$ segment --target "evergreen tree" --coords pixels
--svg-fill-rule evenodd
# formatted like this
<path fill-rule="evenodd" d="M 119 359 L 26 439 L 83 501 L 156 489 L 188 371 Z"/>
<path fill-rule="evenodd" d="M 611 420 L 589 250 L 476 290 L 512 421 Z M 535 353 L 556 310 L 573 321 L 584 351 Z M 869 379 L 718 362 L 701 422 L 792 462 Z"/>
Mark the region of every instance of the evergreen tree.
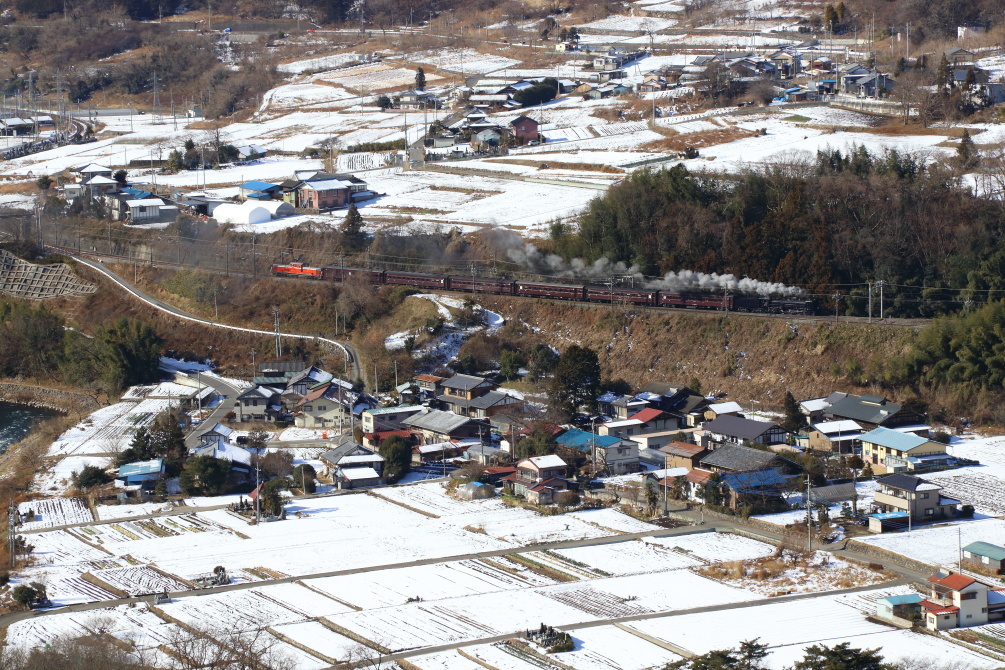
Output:
<path fill-rule="evenodd" d="M 572 345 L 560 356 L 551 385 L 551 400 L 565 413 L 572 415 L 582 406 L 592 411 L 596 406 L 601 376 L 599 361 L 596 352 L 589 348 Z"/>
<path fill-rule="evenodd" d="M 103 345 L 102 362 L 103 378 L 110 389 L 118 390 L 135 385 L 155 381 L 160 377 L 160 355 L 163 341 L 149 325 L 137 320 L 120 319 L 110 326 L 101 328 L 95 338 Z"/>
<path fill-rule="evenodd" d="M 127 170 L 117 170 L 113 175 L 113 179 L 117 182 L 120 187 L 125 187 L 127 183 Z"/>
<path fill-rule="evenodd" d="M 519 370 L 526 362 L 523 356 L 520 352 L 512 350 L 503 350 L 500 355 L 500 374 L 508 380 L 516 380 L 519 376 Z"/>
<path fill-rule="evenodd" d="M 210 456 L 193 456 L 186 463 L 179 476 L 179 483 L 183 491 L 187 494 L 218 495 L 225 492 L 229 481 L 231 465 L 229 461 L 220 459 Z"/>
<path fill-rule="evenodd" d="M 849 643 L 845 642 L 831 647 L 823 645 L 814 645 L 807 648 L 803 659 L 793 664 L 793 670 L 890 670 L 891 665 L 883 663 L 883 658 L 879 653 L 879 649 L 866 650 L 850 647 Z"/>
<path fill-rule="evenodd" d="M 350 203 L 347 213 L 340 227 L 340 231 L 344 248 L 351 250 L 357 250 L 365 247 L 365 234 L 363 231 L 364 222 L 354 203 Z"/>
<path fill-rule="evenodd" d="M 951 85 L 951 69 L 945 53 L 943 53 L 936 73 L 936 86 L 939 91 L 943 93 L 947 93 Z"/>
<path fill-rule="evenodd" d="M 789 431 L 795 431 L 806 425 L 806 420 L 805 416 L 800 410 L 799 404 L 795 399 L 791 392 L 787 391 L 784 400 L 784 406 L 785 418 L 782 426 Z"/>
<path fill-rule="evenodd" d="M 415 89 L 419 91 L 424 91 L 426 84 L 426 79 L 424 71 L 422 67 L 418 67 L 416 70 L 415 79 Z"/>
<path fill-rule="evenodd" d="M 385 459 L 383 475 L 388 483 L 395 483 L 403 476 L 409 472 L 411 463 L 411 447 L 402 436 L 392 436 L 382 441 L 378 447 L 378 453 Z"/>
<path fill-rule="evenodd" d="M 828 4 L 825 9 L 823 17 L 823 25 L 825 30 L 829 31 L 833 31 L 837 24 L 838 20 L 838 13 L 833 5 Z"/>
<path fill-rule="evenodd" d="M 116 464 L 119 466 L 138 461 L 149 460 L 154 457 L 151 447 L 151 440 L 150 431 L 145 427 L 140 427 L 134 434 L 129 446 L 117 455 Z"/>
<path fill-rule="evenodd" d="M 392 102 L 387 95 L 380 95 L 377 99 L 376 103 L 378 107 L 382 110 L 386 110 L 392 107 Z"/>
<path fill-rule="evenodd" d="M 847 16 L 847 10 L 844 2 L 842 0 L 836 7 L 838 19 L 841 21 L 845 20 Z"/>
<path fill-rule="evenodd" d="M 960 142 L 957 148 L 956 162 L 959 168 L 963 170 L 970 170 L 977 167 L 979 163 L 979 157 L 978 152 L 970 135 L 968 130 L 964 129 Z"/>

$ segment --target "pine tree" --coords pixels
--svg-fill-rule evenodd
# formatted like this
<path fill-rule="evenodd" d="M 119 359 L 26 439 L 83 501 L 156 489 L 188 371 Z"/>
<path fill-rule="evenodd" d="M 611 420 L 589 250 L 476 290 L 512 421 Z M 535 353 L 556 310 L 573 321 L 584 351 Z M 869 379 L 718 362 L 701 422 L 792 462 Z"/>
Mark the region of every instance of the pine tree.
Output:
<path fill-rule="evenodd" d="M 574 414 L 582 405 L 592 410 L 596 405 L 601 377 L 599 360 L 596 352 L 589 348 L 572 344 L 560 357 L 555 370 L 550 397 L 565 413 Z"/>
<path fill-rule="evenodd" d="M 785 419 L 782 425 L 786 430 L 795 431 L 806 425 L 805 417 L 801 411 L 799 404 L 791 393 L 787 391 L 784 398 L 784 405 Z"/>
<path fill-rule="evenodd" d="M 838 21 L 838 13 L 834 6 L 829 4 L 825 9 L 823 19 L 824 30 L 833 31 Z"/>
<path fill-rule="evenodd" d="M 838 4 L 836 8 L 838 17 L 840 21 L 845 21 L 847 14 L 847 10 L 844 2 L 843 1 Z"/>
<path fill-rule="evenodd" d="M 415 89 L 419 91 L 424 91 L 426 84 L 426 79 L 424 71 L 422 67 L 418 67 L 416 70 L 415 79 Z"/>
<path fill-rule="evenodd" d="M 943 53 L 940 63 L 936 72 L 936 86 L 939 91 L 944 93 L 947 92 L 950 85 L 951 70 L 945 53 Z"/>
<path fill-rule="evenodd" d="M 957 151 L 956 161 L 959 168 L 965 170 L 974 169 L 979 163 L 979 159 L 976 148 L 968 130 L 964 129 Z"/>
<path fill-rule="evenodd" d="M 365 235 L 363 231 L 364 222 L 354 203 L 350 203 L 347 213 L 340 228 L 340 232 L 342 236 L 343 245 L 346 249 L 355 250 L 362 248 Z"/>

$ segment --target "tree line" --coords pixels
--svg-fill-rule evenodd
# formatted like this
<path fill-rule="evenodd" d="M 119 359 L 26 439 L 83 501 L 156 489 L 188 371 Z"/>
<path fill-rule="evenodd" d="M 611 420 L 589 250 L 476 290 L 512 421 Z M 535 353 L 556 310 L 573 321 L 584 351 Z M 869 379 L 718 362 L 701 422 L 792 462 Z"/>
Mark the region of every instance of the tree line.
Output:
<path fill-rule="evenodd" d="M 21 375 L 36 378 L 56 379 L 68 384 L 113 393 L 133 385 L 156 381 L 161 374 L 158 368 L 163 340 L 149 325 L 134 319 L 119 319 L 100 327 L 90 336 L 69 328 L 63 317 L 45 307 L 11 299 L 0 299 L 0 343 L 0 375 L 9 377 Z"/>
<path fill-rule="evenodd" d="M 1001 202 L 976 195 L 960 182 L 957 170 L 892 150 L 877 156 L 860 146 L 849 152 L 820 152 L 812 162 L 743 173 L 737 177 L 690 172 L 685 166 L 637 172 L 589 203 L 577 233 L 559 222 L 552 226 L 550 249 L 567 259 L 582 258 L 591 262 L 602 258 L 634 265 L 647 276 L 682 270 L 725 273 L 804 287 L 829 310 L 834 310 L 833 294 L 840 288 L 839 312 L 863 316 L 868 308 L 868 283 L 884 280 L 885 316 L 926 317 L 953 311 L 969 301 L 984 303 L 1005 296 L 1005 252 L 1002 243 L 1005 214 Z"/>

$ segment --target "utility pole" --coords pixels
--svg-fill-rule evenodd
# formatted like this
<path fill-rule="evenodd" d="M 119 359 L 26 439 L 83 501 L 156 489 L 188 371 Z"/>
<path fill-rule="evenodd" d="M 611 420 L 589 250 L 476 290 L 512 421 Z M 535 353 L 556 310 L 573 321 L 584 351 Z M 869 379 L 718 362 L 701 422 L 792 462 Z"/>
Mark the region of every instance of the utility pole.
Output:
<path fill-rule="evenodd" d="M 831 296 L 835 303 L 835 323 L 838 323 L 839 317 L 838 312 L 842 295 L 841 293 L 836 292 Z"/>
<path fill-rule="evenodd" d="M 156 118 L 160 112 L 160 104 L 158 84 L 158 77 L 155 70 L 152 77 L 153 96 L 152 103 L 152 115 Z"/>
<path fill-rule="evenodd" d="M 868 288 L 868 323 L 872 324 L 872 294 L 873 282 L 867 282 Z"/>
<path fill-rule="evenodd" d="M 880 280 L 876 282 L 876 284 L 880 291 L 880 313 L 879 317 L 880 321 L 884 321 L 884 289 L 887 282 L 884 280 Z"/>
<path fill-rule="evenodd" d="M 258 462 L 256 460 L 256 496 L 255 500 L 256 504 L 256 523 L 260 523 L 260 499 L 261 495 L 260 484 L 260 467 Z"/>
<path fill-rule="evenodd" d="M 275 342 L 275 348 L 277 359 L 281 358 L 282 354 L 280 319 L 280 309 L 278 305 L 274 305 L 272 309 L 274 320 Z"/>
<path fill-rule="evenodd" d="M 806 506 L 807 544 L 807 551 L 812 553 L 812 507 L 810 499 L 810 478 L 808 474 L 806 477 L 806 498 L 805 502 Z"/>
<path fill-rule="evenodd" d="M 256 369 L 256 359 L 257 349 L 253 348 L 250 352 L 252 359 L 252 377 L 256 376 L 255 375 Z"/>

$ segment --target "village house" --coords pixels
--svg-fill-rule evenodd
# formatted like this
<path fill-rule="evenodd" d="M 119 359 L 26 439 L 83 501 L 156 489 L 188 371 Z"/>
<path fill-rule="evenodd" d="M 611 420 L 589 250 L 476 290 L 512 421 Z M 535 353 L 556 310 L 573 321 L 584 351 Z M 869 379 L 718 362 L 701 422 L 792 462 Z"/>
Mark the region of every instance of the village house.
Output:
<path fill-rule="evenodd" d="M 409 417 L 424 411 L 423 406 L 393 406 L 380 408 L 371 408 L 362 412 L 361 419 L 361 426 L 365 434 L 383 431 L 398 431 L 403 429 L 403 420 Z"/>
<path fill-rule="evenodd" d="M 707 449 L 700 446 L 687 443 L 673 441 L 658 450 L 665 455 L 665 462 L 664 467 L 668 469 L 682 467 L 690 469 L 698 468 L 702 459 L 711 452 Z"/>
<path fill-rule="evenodd" d="M 922 469 L 946 465 L 951 458 L 946 452 L 946 445 L 915 434 L 879 427 L 859 437 L 862 447 L 862 458 L 872 464 L 874 470 L 877 474 Z"/>
<path fill-rule="evenodd" d="M 322 465 L 322 469 L 318 474 L 325 478 L 333 479 L 340 464 L 344 458 L 360 456 L 369 458 L 369 461 L 347 461 L 344 465 L 363 462 L 365 467 L 369 467 L 382 471 L 383 465 L 383 459 L 372 450 L 356 443 L 351 436 L 345 435 L 337 438 L 335 446 L 324 452 L 318 457 Z"/>
<path fill-rule="evenodd" d="M 806 447 L 813 451 L 826 454 L 848 455 L 858 453 L 861 447 L 860 439 L 863 431 L 859 424 L 851 420 L 836 420 L 810 424 L 803 432 L 806 437 Z"/>
<path fill-rule="evenodd" d="M 846 397 L 849 394 L 841 392 L 835 392 L 826 397 L 803 400 L 799 402 L 800 411 L 806 418 L 808 423 L 817 423 L 825 420 L 824 413 L 828 408 L 838 401 Z"/>
<path fill-rule="evenodd" d="M 879 396 L 867 395 L 859 396 L 848 394 L 832 403 L 822 411 L 822 418 L 829 421 L 834 420 L 847 419 L 855 421 L 866 431 L 878 427 L 892 428 L 909 425 L 916 425 L 920 423 L 921 417 L 917 412 Z"/>
<path fill-rule="evenodd" d="M 284 383 L 275 385 L 276 389 L 280 391 L 284 405 L 290 407 L 294 406 L 313 389 L 320 384 L 331 382 L 342 386 L 351 390 L 352 385 L 348 382 L 335 379 L 333 375 L 316 366 L 312 365 L 299 371 L 290 373 L 286 378 Z"/>
<path fill-rule="evenodd" d="M 229 442 L 234 430 L 220 423 L 217 423 L 208 430 L 199 435 L 200 444 L 205 445 L 221 441 Z"/>
<path fill-rule="evenodd" d="M 115 477 L 116 486 L 124 488 L 139 487 L 140 489 L 151 488 L 152 483 L 162 478 L 165 472 L 164 463 L 162 457 L 150 460 L 130 463 L 120 466 Z"/>
<path fill-rule="evenodd" d="M 561 458 L 555 455 L 547 455 L 523 459 L 516 464 L 516 472 L 503 480 L 507 489 L 515 496 L 524 496 L 530 503 L 546 505 L 563 500 L 561 493 L 571 489 L 570 482 L 565 478 L 567 465 Z"/>
<path fill-rule="evenodd" d="M 238 193 L 239 199 L 244 200 L 250 199 L 257 200 L 269 200 L 281 196 L 282 187 L 278 184 L 261 181 L 253 180 L 240 185 Z"/>
<path fill-rule="evenodd" d="M 448 379 L 443 380 L 438 384 L 444 393 L 436 398 L 441 406 L 456 414 L 478 418 L 487 418 L 509 406 L 521 404 L 519 400 L 507 394 L 495 391 L 498 385 L 486 378 L 462 374 L 458 374 Z"/>
<path fill-rule="evenodd" d="M 412 459 L 411 461 L 413 465 L 440 463 L 444 463 L 450 459 L 456 458 L 462 455 L 468 446 L 468 442 L 460 442 L 447 441 L 435 443 L 419 445 L 412 447 Z"/>
<path fill-rule="evenodd" d="M 366 410 L 371 408 L 376 401 L 362 393 L 354 391 L 348 383 L 333 379 L 310 388 L 304 396 L 294 406 L 294 414 L 295 426 L 309 428 L 334 429 L 337 425 L 339 432 L 349 426 Z"/>
<path fill-rule="evenodd" d="M 403 420 L 402 424 L 415 436 L 420 444 L 429 444 L 474 438 L 479 438 L 484 434 L 488 433 L 490 429 L 486 420 L 466 417 L 450 412 L 438 410 L 429 410 L 423 413 L 414 415 Z"/>
<path fill-rule="evenodd" d="M 236 397 L 235 408 L 238 422 L 242 422 L 255 420 L 274 421 L 278 419 L 282 413 L 280 395 L 273 389 L 263 386 L 254 386 L 244 391 Z"/>
<path fill-rule="evenodd" d="M 73 177 L 74 181 L 79 183 L 86 182 L 94 177 L 100 176 L 111 179 L 113 172 L 111 168 L 93 163 L 70 169 L 70 172 Z"/>
<path fill-rule="evenodd" d="M 556 442 L 561 446 L 576 450 L 588 455 L 596 471 L 614 475 L 619 475 L 637 472 L 640 468 L 638 445 L 634 442 L 614 436 L 603 436 L 574 428 L 570 428 L 556 437 Z"/>
<path fill-rule="evenodd" d="M 943 54 L 950 67 L 956 67 L 970 65 L 974 65 L 976 58 L 974 52 L 958 47 L 945 50 Z"/>
<path fill-rule="evenodd" d="M 415 376 L 412 380 L 419 389 L 419 393 L 433 399 L 441 390 L 441 384 L 446 378 L 430 374 L 422 374 Z"/>
<path fill-rule="evenodd" d="M 721 416 L 732 416 L 742 418 L 742 407 L 736 402 L 732 402 L 716 403 L 710 404 L 705 408 L 704 417 L 704 421 L 712 421 Z"/>
<path fill-rule="evenodd" d="M 905 527 L 908 523 L 908 516 L 912 521 L 930 521 L 955 517 L 961 501 L 941 495 L 942 486 L 914 476 L 899 474 L 892 474 L 876 479 L 879 487 L 875 492 L 873 506 L 881 514 L 880 522 L 899 518 Z M 870 529 L 877 532 L 872 521 L 870 519 Z M 891 513 L 897 517 L 889 517 Z"/>
<path fill-rule="evenodd" d="M 629 416 L 628 420 L 638 421 L 641 422 L 641 434 L 674 429 L 678 427 L 678 422 L 669 414 L 657 408 L 651 407 L 647 407 Z"/>
<path fill-rule="evenodd" d="M 703 443 L 707 440 L 710 445 L 745 444 L 759 444 L 767 446 L 785 443 L 788 431 L 772 422 L 758 421 L 727 414 L 701 425 L 706 434 L 702 437 Z"/>
<path fill-rule="evenodd" d="M 535 119 L 522 115 L 510 121 L 508 125 L 514 141 L 514 144 L 520 146 L 539 141 L 540 137 L 539 132 L 539 123 Z"/>
<path fill-rule="evenodd" d="M 925 627 L 933 631 L 981 625 L 1005 619 L 1005 593 L 1000 590 L 991 590 L 984 584 L 971 577 L 956 573 L 943 570 L 929 578 L 927 585 L 929 589 L 925 599 L 919 603 Z"/>
<path fill-rule="evenodd" d="M 620 395 L 613 393 L 604 393 L 598 399 L 598 407 L 600 412 L 605 415 L 611 417 L 615 420 L 624 420 L 649 406 L 648 401 L 629 395 Z"/>
<path fill-rule="evenodd" d="M 726 445 L 713 450 L 701 457 L 699 463 L 700 469 L 715 473 L 740 473 L 770 469 L 775 470 L 784 475 L 788 476 L 798 474 L 801 469 L 796 464 L 773 452 L 743 446 L 731 445 Z"/>
<path fill-rule="evenodd" d="M 243 481 L 248 479 L 253 472 L 251 452 L 239 446 L 233 445 L 221 439 L 195 448 L 190 451 L 191 456 L 206 456 L 231 462 L 231 481 Z"/>

